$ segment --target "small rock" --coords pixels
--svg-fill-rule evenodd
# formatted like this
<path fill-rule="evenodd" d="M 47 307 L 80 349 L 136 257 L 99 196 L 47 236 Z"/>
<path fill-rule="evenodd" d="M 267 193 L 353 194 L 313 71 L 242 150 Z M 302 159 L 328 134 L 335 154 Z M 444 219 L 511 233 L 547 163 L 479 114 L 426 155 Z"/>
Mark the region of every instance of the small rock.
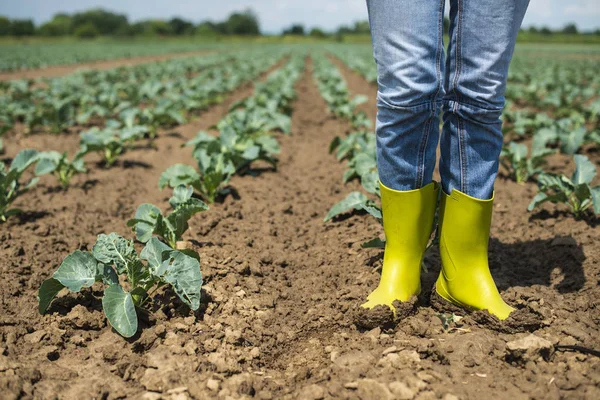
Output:
<path fill-rule="evenodd" d="M 162 398 L 162 396 L 160 393 L 152 392 L 146 392 L 142 395 L 142 399 L 145 400 L 158 400 Z"/>
<path fill-rule="evenodd" d="M 523 363 L 530 361 L 536 361 L 542 358 L 547 361 L 551 358 L 554 352 L 554 347 L 551 342 L 547 340 L 534 335 L 534 334 L 524 337 L 524 338 L 509 342 L 505 345 L 508 353 L 507 357 L 518 362 Z"/>
<path fill-rule="evenodd" d="M 225 333 L 225 338 L 227 343 L 233 344 L 237 344 L 241 343 L 242 339 L 242 334 L 241 330 L 234 330 L 230 328 L 226 328 Z"/>
<path fill-rule="evenodd" d="M 447 395 L 446 393 L 442 399 L 443 400 L 459 400 L 459 397 L 453 394 L 447 393 Z"/>
<path fill-rule="evenodd" d="M 408 385 L 403 382 L 395 381 L 397 382 L 391 382 L 388 386 L 390 390 L 398 400 L 411 400 L 416 396 L 416 392 L 412 389 L 408 387 Z"/>
<path fill-rule="evenodd" d="M 34 332 L 30 334 L 25 334 L 24 339 L 25 341 L 31 344 L 39 343 L 43 338 L 46 334 L 46 331 L 42 330 L 40 330 Z"/>
<path fill-rule="evenodd" d="M 206 386 L 209 390 L 217 392 L 220 388 L 220 383 L 218 380 L 210 378 L 206 383 Z"/>
<path fill-rule="evenodd" d="M 260 357 L 260 349 L 258 347 L 254 347 L 250 352 L 251 357 L 256 359 Z"/>
<path fill-rule="evenodd" d="M 303 388 L 300 392 L 299 397 L 298 395 L 298 400 L 320 400 L 324 398 L 325 394 L 324 389 L 316 384 L 312 384 Z"/>
<path fill-rule="evenodd" d="M 358 383 L 356 382 L 349 382 L 344 385 L 344 386 L 347 390 L 348 389 L 354 390 L 358 388 Z"/>
<path fill-rule="evenodd" d="M 362 379 L 357 382 L 358 386 L 357 390 L 359 398 L 365 400 L 375 399 L 382 400 L 390 400 L 394 398 L 394 395 L 390 391 L 384 384 L 380 383 L 375 380 L 371 379 Z"/>
<path fill-rule="evenodd" d="M 392 346 L 385 349 L 382 354 L 384 356 L 391 353 L 395 353 L 399 351 L 397 347 L 396 346 Z"/>

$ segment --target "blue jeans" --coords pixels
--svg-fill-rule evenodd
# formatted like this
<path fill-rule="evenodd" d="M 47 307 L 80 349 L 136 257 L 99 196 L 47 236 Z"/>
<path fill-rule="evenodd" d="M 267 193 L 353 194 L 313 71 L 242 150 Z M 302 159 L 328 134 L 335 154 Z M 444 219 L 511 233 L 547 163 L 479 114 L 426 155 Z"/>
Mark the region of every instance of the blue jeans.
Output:
<path fill-rule="evenodd" d="M 450 0 L 450 40 L 447 59 L 444 52 L 443 33 L 444 0 L 367 0 L 374 55 L 378 68 L 377 158 L 380 180 L 385 186 L 402 191 L 420 188 L 431 182 L 436 160 L 436 147 L 440 141 L 440 171 L 443 190 L 449 195 L 453 188 L 478 199 L 490 199 L 492 195 L 503 141 L 500 116 L 504 105 L 504 95 L 509 65 L 514 49 L 516 37 L 530 0 Z M 440 116 L 443 111 L 442 135 L 440 140 Z"/>

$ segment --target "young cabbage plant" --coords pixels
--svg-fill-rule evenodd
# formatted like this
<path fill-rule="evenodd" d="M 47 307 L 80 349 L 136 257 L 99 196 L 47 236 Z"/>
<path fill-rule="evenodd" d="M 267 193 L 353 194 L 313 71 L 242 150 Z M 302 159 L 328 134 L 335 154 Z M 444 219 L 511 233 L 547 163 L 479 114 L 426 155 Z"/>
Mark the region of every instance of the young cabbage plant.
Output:
<path fill-rule="evenodd" d="M 366 152 L 373 153 L 376 147 L 376 137 L 373 132 L 365 131 L 357 131 L 349 134 L 343 138 L 336 136 L 330 144 L 329 150 L 330 154 L 335 153 L 337 160 L 351 159 L 360 153 Z"/>
<path fill-rule="evenodd" d="M 533 176 L 542 172 L 541 168 L 546 162 L 545 157 L 555 152 L 554 150 L 546 148 L 540 141 L 534 138 L 532 149 L 531 157 L 527 157 L 529 152 L 527 146 L 521 143 L 517 143 L 512 141 L 502 149 L 501 156 L 502 164 L 509 173 L 510 177 L 520 184 L 526 183 Z"/>
<path fill-rule="evenodd" d="M 226 162 L 232 164 L 237 173 L 242 173 L 249 168 L 252 162 L 260 160 L 264 161 L 276 168 L 278 160 L 275 155 L 280 153 L 280 148 L 276 139 L 268 134 L 259 134 L 249 135 L 236 133 L 229 125 L 221 126 L 220 134 L 218 138 L 212 136 L 205 132 L 199 132 L 196 137 L 185 145 L 194 147 L 192 155 L 198 161 L 200 165 L 210 165 L 212 158 L 219 154 L 221 154 Z"/>
<path fill-rule="evenodd" d="M 107 122 L 108 127 L 102 130 L 95 127 L 80 134 L 80 149 L 78 153 L 80 157 L 90 152 L 98 152 L 102 154 L 107 168 L 111 166 L 117 161 L 118 157 L 124 153 L 129 142 L 143 138 L 143 133 L 139 132 L 135 133 L 128 130 L 121 130 Z"/>
<path fill-rule="evenodd" d="M 99 235 L 91 252 L 77 250 L 66 257 L 51 277 L 42 283 L 38 293 L 38 309 L 41 314 L 45 313 L 54 298 L 64 288 L 76 293 L 101 281 L 105 286 L 102 307 L 110 325 L 120 334 L 125 337 L 132 337 L 138 330 L 137 309 L 141 309 L 154 291 L 163 286 L 170 285 L 180 299 L 194 311 L 200 307 L 202 279 L 199 260 L 180 251 L 174 250 L 156 238 L 151 238 L 138 256 L 134 248 L 133 241 L 127 240 L 115 233 Z M 126 280 L 128 291 L 120 284 Z"/>
<path fill-rule="evenodd" d="M 188 222 L 191 217 L 200 212 L 208 210 L 208 206 L 199 199 L 192 197 L 193 192 L 193 188 L 180 185 L 174 189 L 173 195 L 169 201 L 170 205 L 174 209 L 164 217 L 159 208 L 151 204 L 146 203 L 139 206 L 136 212 L 135 217 L 127 222 L 128 226 L 133 227 L 137 240 L 145 244 L 155 235 L 159 237 L 169 244 L 173 249 L 177 249 L 177 242 L 181 241 L 183 235 L 189 227 Z"/>
<path fill-rule="evenodd" d="M 13 128 L 13 124 L 10 120 L 8 116 L 4 115 L 0 115 L 0 154 L 4 154 L 5 150 L 3 145 L 2 136 L 7 132 Z"/>
<path fill-rule="evenodd" d="M 226 193 L 226 188 L 232 176 L 235 172 L 235 168 L 231 162 L 226 162 L 225 158 L 222 153 L 217 153 L 205 158 L 198 159 L 199 172 L 189 165 L 181 164 L 176 164 L 170 167 L 162 173 L 159 179 L 159 188 L 162 189 L 167 185 L 174 188 L 180 185 L 191 185 L 196 191 L 202 195 L 207 202 L 213 203 L 218 195 Z"/>
<path fill-rule="evenodd" d="M 73 176 L 80 173 L 87 173 L 81 153 L 76 154 L 72 162 L 69 160 L 66 152 L 62 153 L 54 151 L 45 151 L 38 154 L 38 159 L 35 170 L 35 174 L 38 176 L 50 173 L 56 176 L 64 189 L 67 188 Z"/>
<path fill-rule="evenodd" d="M 353 210 L 363 210 L 372 216 L 376 218 L 379 223 L 383 224 L 381 208 L 372 200 L 368 199 L 363 193 L 355 191 L 347 195 L 347 197 L 332 207 L 324 219 L 325 223 L 340 215 Z M 366 242 L 361 245 L 365 248 L 383 248 L 386 243 L 378 238 Z"/>
<path fill-rule="evenodd" d="M 19 152 L 15 157 L 8 168 L 0 161 L 0 223 L 6 221 L 8 217 L 22 213 L 22 210 L 14 208 L 9 209 L 9 206 L 20 196 L 26 192 L 38 182 L 39 178 L 33 178 L 23 185 L 20 181 L 21 176 L 26 169 L 37 161 L 38 151 L 30 149 L 26 149 Z"/>
<path fill-rule="evenodd" d="M 538 177 L 538 182 L 539 192 L 528 206 L 528 211 L 532 211 L 535 208 L 546 202 L 565 204 L 575 216 L 577 218 L 581 217 L 588 208 L 593 207 L 593 211 L 596 215 L 600 214 L 600 184 L 592 187 L 591 183 L 596 174 L 596 167 L 586 156 L 580 155 L 575 155 L 574 157 L 576 168 L 570 179 L 564 175 L 548 173 L 541 173 Z"/>
<path fill-rule="evenodd" d="M 548 143 L 558 143 L 560 150 L 562 153 L 571 155 L 576 153 L 585 142 L 587 134 L 586 128 L 582 125 L 581 121 L 574 121 L 569 118 L 564 118 L 557 121 L 554 125 L 538 130 L 535 136 L 545 145 Z"/>

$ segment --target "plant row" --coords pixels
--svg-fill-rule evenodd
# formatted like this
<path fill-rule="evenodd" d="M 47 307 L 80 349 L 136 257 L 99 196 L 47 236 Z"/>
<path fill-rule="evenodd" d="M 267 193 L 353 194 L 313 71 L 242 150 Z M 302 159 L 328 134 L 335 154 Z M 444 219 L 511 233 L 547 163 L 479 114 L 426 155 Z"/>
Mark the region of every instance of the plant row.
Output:
<path fill-rule="evenodd" d="M 178 163 L 161 175 L 159 186 L 173 186 L 173 194 L 169 201 L 172 210 L 166 214 L 153 204 L 142 204 L 137 208 L 134 218 L 126 223 L 134 230 L 136 239 L 145 245 L 140 254 L 135 250 L 133 241 L 124 238 L 115 233 L 99 235 L 95 244 L 90 252 L 76 251 L 66 257 L 56 272 L 42 284 L 38 296 L 40 313 L 45 313 L 54 298 L 64 287 L 75 293 L 96 283 L 105 285 L 101 304 L 109 322 L 122 336 L 131 337 L 138 331 L 138 314 L 152 298 L 153 291 L 168 285 L 182 302 L 194 311 L 200 307 L 202 280 L 199 254 L 181 245 L 183 235 L 189 228 L 188 222 L 194 214 L 208 210 L 206 203 L 193 195 L 195 190 L 208 201 L 214 201 L 216 194 L 222 193 L 232 173 L 243 173 L 254 161 L 263 160 L 275 166 L 279 145 L 273 135 L 274 131 L 289 133 L 291 128 L 290 117 L 295 92 L 293 86 L 303 67 L 303 59 L 296 55 L 285 66 L 271 73 L 264 83 L 257 84 L 253 95 L 233 105 L 230 111 L 215 127 L 221 133 L 216 138 L 203 131 L 186 146 L 193 146 L 194 157 L 198 160 L 199 172 L 192 168 L 194 178 L 173 173 L 187 166 Z M 12 162 L 22 171 L 26 163 L 16 160 Z"/>
<path fill-rule="evenodd" d="M 258 52 L 241 52 L 235 55 L 221 54 L 211 54 L 200 57 L 179 58 L 157 63 L 105 70 L 81 71 L 63 77 L 33 81 L 20 80 L 0 82 L 0 136 L 18 124 L 23 124 L 29 132 L 41 128 L 57 133 L 76 125 L 80 126 L 101 125 L 104 120 L 116 120 L 122 129 L 129 130 L 140 125 L 145 127 L 150 135 L 154 135 L 157 128 L 183 124 L 192 114 L 222 100 L 223 96 L 244 83 L 251 81 L 273 65 L 283 54 L 279 49 L 271 49 Z"/>
<path fill-rule="evenodd" d="M 343 182 L 346 183 L 357 178 L 366 192 L 379 198 L 380 193 L 376 159 L 376 139 L 374 133 L 365 129 L 371 127 L 371 122 L 363 112 L 356 109 L 356 106 L 366 100 L 365 96 L 358 96 L 351 98 L 345 80 L 335 65 L 322 53 L 313 54 L 313 75 L 322 97 L 324 98 L 332 115 L 350 122 L 352 131 L 344 137 L 335 137 L 330 146 L 330 153 L 335 153 L 336 158 L 340 161 L 346 161 L 347 169 L 343 177 Z M 345 198 L 332 207 L 326 216 L 324 222 L 329 221 L 339 215 L 352 210 L 364 210 L 382 223 L 382 215 L 380 206 L 374 201 L 361 192 L 353 191 Z M 385 245 L 378 237 L 363 244 L 363 247 L 374 247 L 381 248 Z"/>

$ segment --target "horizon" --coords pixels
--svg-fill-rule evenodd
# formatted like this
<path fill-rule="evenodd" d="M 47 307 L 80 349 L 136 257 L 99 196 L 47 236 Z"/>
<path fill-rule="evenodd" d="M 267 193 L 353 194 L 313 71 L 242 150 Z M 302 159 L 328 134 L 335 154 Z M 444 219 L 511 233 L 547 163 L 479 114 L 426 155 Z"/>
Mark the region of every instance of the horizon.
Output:
<path fill-rule="evenodd" d="M 209 7 L 202 7 L 203 1 L 182 0 L 175 4 L 162 0 L 156 1 L 152 7 L 140 0 L 106 0 L 101 2 L 97 0 L 63 0 L 58 4 L 41 0 L 25 0 L 18 2 L 0 3 L 0 14 L 12 19 L 31 19 L 38 25 L 45 23 L 58 13 L 71 14 L 95 8 L 100 8 L 117 13 L 126 15 L 129 21 L 134 23 L 145 19 L 168 19 L 179 17 L 197 24 L 207 20 L 218 21 L 223 20 L 233 12 L 250 9 L 255 12 L 259 20 L 262 32 L 266 34 L 277 34 L 294 24 L 302 24 L 308 29 L 316 27 L 329 31 L 335 30 L 343 25 L 349 25 L 368 18 L 365 0 L 332 0 L 328 2 L 313 0 L 259 0 L 252 2 L 245 0 L 231 0 L 224 4 L 213 4 Z M 593 0 L 576 0 L 566 3 L 555 0 L 536 0 L 531 2 L 523 23 L 523 28 L 546 26 L 553 30 L 560 29 L 570 23 L 575 23 L 579 30 L 589 32 L 600 28 L 600 2 Z M 445 12 L 448 14 L 448 4 Z"/>

